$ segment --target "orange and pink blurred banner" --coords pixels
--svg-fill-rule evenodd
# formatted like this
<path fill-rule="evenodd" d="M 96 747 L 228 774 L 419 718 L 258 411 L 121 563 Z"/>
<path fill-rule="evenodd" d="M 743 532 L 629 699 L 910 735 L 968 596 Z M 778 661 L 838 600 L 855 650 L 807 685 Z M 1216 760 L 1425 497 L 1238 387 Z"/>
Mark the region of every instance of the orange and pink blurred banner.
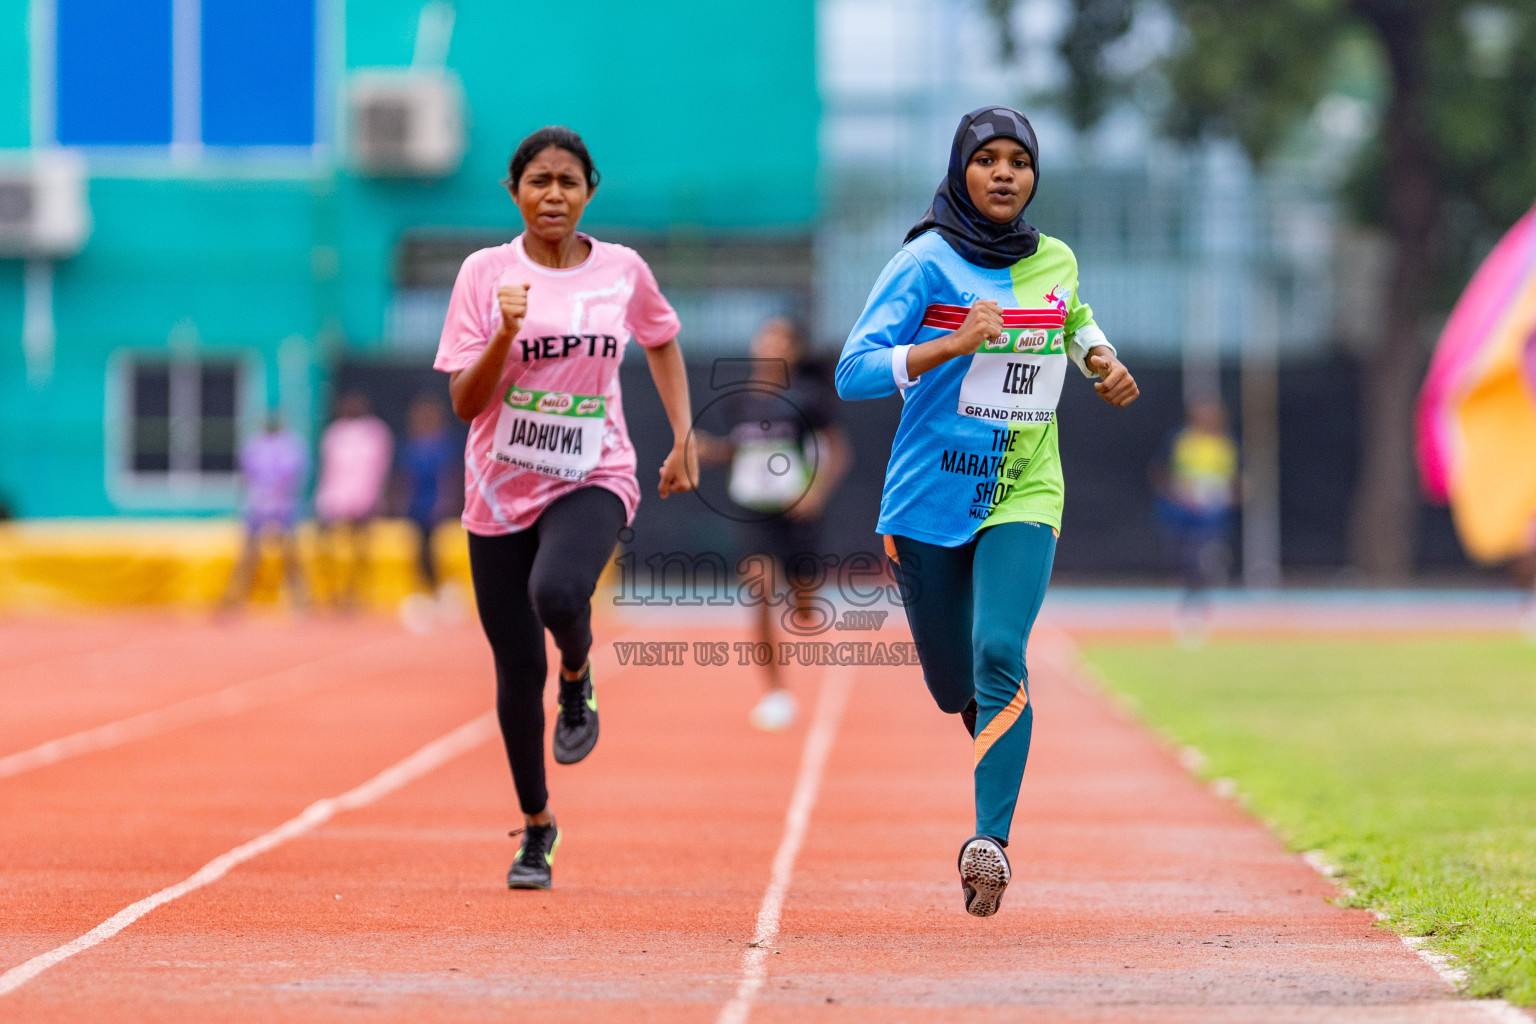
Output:
<path fill-rule="evenodd" d="M 1530 211 L 1503 237 L 1474 275 L 1456 305 L 1441 334 L 1419 398 L 1416 419 L 1417 456 L 1424 490 L 1431 500 L 1450 503 L 1458 535 L 1469 556 L 1482 563 L 1496 563 L 1536 550 L 1536 211 Z"/>

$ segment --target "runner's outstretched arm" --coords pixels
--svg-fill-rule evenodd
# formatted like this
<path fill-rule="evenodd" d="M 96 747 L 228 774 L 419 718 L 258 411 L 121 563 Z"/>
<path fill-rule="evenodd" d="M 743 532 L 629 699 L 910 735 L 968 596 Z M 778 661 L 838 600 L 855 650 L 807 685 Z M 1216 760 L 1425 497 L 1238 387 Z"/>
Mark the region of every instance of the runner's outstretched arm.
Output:
<path fill-rule="evenodd" d="M 660 345 L 644 348 L 653 380 L 667 413 L 674 437 L 674 446 L 661 466 L 658 492 L 663 499 L 671 494 L 692 490 L 696 485 L 699 475 L 698 454 L 691 440 L 692 416 L 686 369 L 681 351 L 675 338 Z"/>

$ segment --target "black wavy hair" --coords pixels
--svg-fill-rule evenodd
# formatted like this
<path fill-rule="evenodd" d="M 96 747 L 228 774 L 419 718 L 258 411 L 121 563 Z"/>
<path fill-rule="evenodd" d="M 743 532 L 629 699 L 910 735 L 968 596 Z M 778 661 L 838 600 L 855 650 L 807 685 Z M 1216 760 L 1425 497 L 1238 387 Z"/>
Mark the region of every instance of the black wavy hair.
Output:
<path fill-rule="evenodd" d="M 583 166 L 589 190 L 595 189 L 599 184 L 600 176 L 585 144 L 579 135 L 568 127 L 556 125 L 544 127 L 528 135 L 520 142 L 509 161 L 508 172 L 503 184 L 509 189 L 515 190 L 526 167 L 539 154 L 551 146 L 567 151 L 576 158 Z"/>

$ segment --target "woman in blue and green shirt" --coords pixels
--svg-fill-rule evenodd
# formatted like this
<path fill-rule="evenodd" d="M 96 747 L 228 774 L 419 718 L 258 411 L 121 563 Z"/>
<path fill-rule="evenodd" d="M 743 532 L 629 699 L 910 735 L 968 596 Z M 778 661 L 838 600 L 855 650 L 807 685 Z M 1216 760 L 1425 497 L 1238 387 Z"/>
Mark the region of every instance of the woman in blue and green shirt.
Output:
<path fill-rule="evenodd" d="M 843 350 L 836 372 L 837 392 L 847 400 L 902 394 L 903 408 L 888 464 L 878 525 L 903 587 L 906 611 L 928 686 L 941 709 L 962 715 L 974 738 L 976 833 L 961 848 L 959 864 L 967 911 L 978 917 L 994 914 L 1010 876 L 1006 847 L 1033 728 L 1024 648 L 1048 584 L 1064 502 L 1055 410 L 1070 360 L 1090 379 L 1105 402 L 1122 407 L 1137 398 L 1138 388 L 1078 294 L 1077 262 L 1067 244 L 1041 234 L 1022 217 L 1038 183 L 1038 143 L 1026 118 L 1010 108 L 993 106 L 967 113 L 956 130 L 947 175 L 928 210 L 880 276 Z"/>

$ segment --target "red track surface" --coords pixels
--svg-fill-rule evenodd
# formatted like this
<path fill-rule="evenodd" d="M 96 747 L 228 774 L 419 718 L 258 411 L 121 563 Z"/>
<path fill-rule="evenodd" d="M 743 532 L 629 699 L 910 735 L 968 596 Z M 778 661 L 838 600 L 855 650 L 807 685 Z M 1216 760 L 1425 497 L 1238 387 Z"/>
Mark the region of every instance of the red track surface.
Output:
<path fill-rule="evenodd" d="M 169 904 L 0 998 L 3 1021 L 442 1020 L 715 1021 L 735 993 L 797 777 L 806 725 L 779 737 L 751 732 L 745 716 L 758 690 L 751 668 L 620 667 L 605 642 L 595 654 L 604 736 L 588 763 L 552 770 L 553 805 L 565 832 L 552 893 L 509 892 L 501 885 L 518 819 L 499 744 L 489 741 L 369 806 L 348 811 Z M 999 917 L 977 921 L 962 913 L 953 857 L 969 829 L 969 744 L 958 722 L 934 709 L 914 668 L 858 668 L 790 885 L 765 984 L 750 1009 L 753 1021 L 1352 1021 L 1493 1021 L 1488 1007 L 1454 998 L 1432 970 L 1364 913 L 1331 906 L 1333 890 L 1254 822 L 1189 778 L 1163 748 L 1050 657 L 1035 657 L 1036 741 L 1011 849 L 1015 878 Z M 415 638 L 383 622 L 205 625 L 143 618 L 0 624 L 0 755 L 240 684 L 244 704 L 0 780 L 0 973 L 79 936 L 137 900 L 182 880 L 214 857 L 361 783 L 487 709 L 492 685 L 485 643 L 470 628 Z M 741 639 L 725 628 L 646 629 L 644 640 Z M 794 678 L 808 721 L 829 669 L 805 669 Z"/>

